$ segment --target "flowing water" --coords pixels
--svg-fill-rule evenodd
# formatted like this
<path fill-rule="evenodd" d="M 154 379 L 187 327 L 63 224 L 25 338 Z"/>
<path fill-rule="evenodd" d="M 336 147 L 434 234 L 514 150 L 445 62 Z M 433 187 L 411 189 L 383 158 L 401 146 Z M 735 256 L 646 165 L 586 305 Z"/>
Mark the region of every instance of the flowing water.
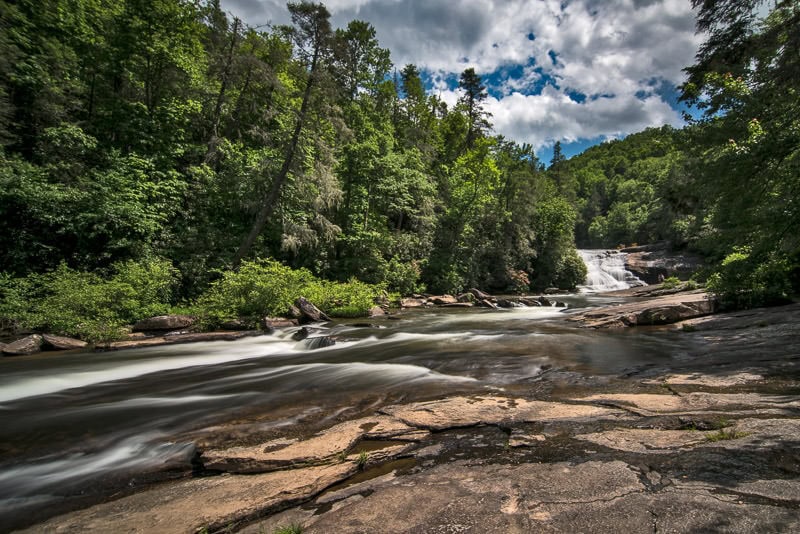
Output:
<path fill-rule="evenodd" d="M 625 268 L 626 253 L 610 250 L 578 250 L 579 254 L 587 266 L 588 272 L 586 282 L 578 288 L 583 292 L 601 292 L 619 290 L 637 286 L 642 286 L 647 284 Z"/>
<path fill-rule="evenodd" d="M 230 342 L 208 342 L 111 352 L 43 353 L 37 356 L 0 359 L 0 531 L 5 519 L 13 525 L 34 511 L 40 515 L 81 498 L 147 482 L 146 473 L 162 473 L 172 467 L 185 474 L 198 444 L 217 443 L 301 427 L 311 420 L 318 425 L 349 414 L 372 411 L 389 402 L 404 402 L 458 392 L 531 391 L 544 369 L 563 368 L 587 374 L 617 374 L 630 367 L 671 358 L 671 351 L 655 333 L 603 333 L 579 329 L 563 320 L 568 311 L 554 306 L 505 310 L 438 309 L 403 312 L 401 320 L 380 319 L 365 327 L 344 320 L 317 327 L 313 335 L 335 335 L 336 345 L 310 351 L 307 342 L 291 340 L 292 330 Z M 614 302 L 605 296 L 574 295 L 558 299 L 568 301 L 571 309 Z"/>

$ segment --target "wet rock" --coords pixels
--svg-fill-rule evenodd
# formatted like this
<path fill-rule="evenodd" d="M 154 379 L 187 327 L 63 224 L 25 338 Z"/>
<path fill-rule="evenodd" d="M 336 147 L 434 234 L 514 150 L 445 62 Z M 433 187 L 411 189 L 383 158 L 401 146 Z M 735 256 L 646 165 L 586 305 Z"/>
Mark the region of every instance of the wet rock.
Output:
<path fill-rule="evenodd" d="M 58 336 L 50 334 L 42 334 L 43 342 L 43 347 L 47 349 L 62 350 L 72 350 L 85 348 L 88 344 L 84 341 L 63 336 Z"/>
<path fill-rule="evenodd" d="M 298 319 L 298 320 L 302 317 L 302 313 L 300 309 L 298 307 L 294 305 L 290 305 L 288 309 L 287 310 L 287 317 L 294 319 Z"/>
<path fill-rule="evenodd" d="M 250 329 L 250 325 L 243 320 L 239 319 L 235 319 L 224 322 L 220 325 L 223 330 L 241 331 Z"/>
<path fill-rule="evenodd" d="M 304 339 L 303 344 L 304 347 L 309 350 L 313 350 L 332 346 L 336 344 L 336 340 L 330 336 L 318 336 L 316 337 L 311 337 Z"/>
<path fill-rule="evenodd" d="M 541 306 L 552 306 L 553 302 L 549 299 L 547 297 L 541 296 L 537 299 Z"/>
<path fill-rule="evenodd" d="M 509 447 L 517 448 L 522 447 L 531 447 L 539 445 L 545 441 L 546 441 L 546 437 L 542 434 L 530 433 L 515 429 L 511 433 L 508 443 Z"/>
<path fill-rule="evenodd" d="M 669 324 L 683 320 L 710 314 L 716 312 L 716 301 L 703 291 L 694 291 L 680 294 L 659 297 L 613 306 L 592 309 L 572 316 L 569 320 L 581 322 L 583 326 L 594 328 L 616 328 L 629 326 Z"/>
<path fill-rule="evenodd" d="M 477 302 L 476 306 L 485 308 L 494 309 L 498 309 L 498 306 L 494 303 L 489 300 L 484 299 Z"/>
<path fill-rule="evenodd" d="M 278 328 L 285 328 L 294 327 L 299 325 L 298 319 L 279 318 L 267 317 L 262 320 L 261 324 L 261 328 L 266 331 L 272 332 Z"/>
<path fill-rule="evenodd" d="M 458 302 L 457 298 L 450 295 L 444 295 L 440 296 L 434 296 L 429 299 L 432 303 L 439 306 L 449 304 L 457 303 Z"/>
<path fill-rule="evenodd" d="M 487 294 L 476 288 L 472 288 L 468 290 L 475 298 L 477 301 L 490 300 L 494 298 L 491 295 Z"/>
<path fill-rule="evenodd" d="M 377 317 L 382 317 L 386 315 L 386 311 L 382 308 L 379 306 L 374 306 L 369 310 L 368 315 L 368 317 L 372 318 Z"/>
<path fill-rule="evenodd" d="M 292 335 L 292 339 L 295 341 L 300 341 L 304 340 L 308 338 L 310 334 L 310 330 L 306 327 L 302 327 Z"/>
<path fill-rule="evenodd" d="M 498 299 L 497 304 L 498 307 L 503 308 L 513 308 L 517 307 L 517 303 L 514 302 L 508 299 Z"/>
<path fill-rule="evenodd" d="M 463 293 L 459 295 L 456 298 L 459 303 L 474 303 L 476 299 L 475 295 L 471 293 Z"/>
<path fill-rule="evenodd" d="M 555 304 L 556 307 L 565 308 L 569 307 L 568 306 L 568 304 L 564 302 L 558 301 Z"/>
<path fill-rule="evenodd" d="M 37 353 L 41 351 L 43 343 L 43 337 L 38 334 L 33 334 L 20 339 L 6 345 L 3 349 L 3 354 L 12 356 L 15 355 L 29 355 Z"/>
<path fill-rule="evenodd" d="M 660 385 L 662 384 L 724 388 L 762 382 L 764 381 L 764 376 L 760 374 L 755 374 L 751 372 L 735 372 L 731 374 L 711 374 L 696 372 L 689 374 L 670 374 L 664 377 L 661 377 L 656 380 L 648 380 L 643 383 Z"/>
<path fill-rule="evenodd" d="M 608 406 L 615 406 L 643 416 L 700 414 L 724 416 L 733 412 L 740 414 L 783 414 L 790 415 L 800 409 L 800 401 L 797 397 L 785 395 L 768 395 L 756 393 L 716 393 L 695 392 L 682 395 L 658 394 L 636 394 L 616 393 L 598 394 L 573 400 L 584 402 L 591 402 Z"/>
<path fill-rule="evenodd" d="M 255 336 L 265 334 L 261 331 L 242 331 L 238 332 L 211 332 L 197 333 L 177 334 L 169 336 L 163 336 L 149 337 L 104 343 L 99 343 L 94 346 L 98 349 L 107 350 L 117 350 L 173 344 L 214 341 L 232 341 L 246 337 Z"/>
<path fill-rule="evenodd" d="M 188 315 L 162 315 L 140 320 L 133 325 L 133 332 L 161 331 L 169 331 L 178 330 L 189 327 L 195 322 L 196 318 Z"/>
<path fill-rule="evenodd" d="M 287 444 L 283 441 L 265 443 L 255 446 L 206 451 L 203 455 L 203 462 L 206 469 L 240 473 L 251 473 L 264 472 L 289 466 L 317 464 L 340 459 L 357 443 L 363 439 L 385 439 L 409 441 L 417 441 L 428 436 L 427 432 L 412 427 L 396 419 L 385 416 L 376 416 L 346 422 L 334 426 L 308 439 Z"/>
<path fill-rule="evenodd" d="M 702 258 L 696 255 L 688 253 L 671 251 L 668 243 L 658 243 L 650 245 L 622 249 L 626 254 L 624 266 L 636 276 L 649 284 L 656 284 L 666 277 L 675 276 L 682 279 L 687 279 L 704 265 Z"/>
<path fill-rule="evenodd" d="M 523 304 L 529 307 L 540 307 L 542 304 L 537 300 L 529 298 L 521 298 L 520 301 Z"/>
<path fill-rule="evenodd" d="M 295 302 L 295 306 L 299 309 L 301 313 L 300 322 L 303 323 L 327 321 L 331 320 L 329 317 L 312 303 L 303 297 L 299 297 Z"/>
<path fill-rule="evenodd" d="M 29 532 L 133 532 L 190 533 L 202 531 L 217 532 L 229 527 L 309 500 L 328 487 L 349 477 L 358 470 L 353 461 L 338 464 L 245 476 L 223 476 L 194 478 L 164 485 L 87 509 L 59 516 L 33 528 Z"/>
<path fill-rule="evenodd" d="M 425 299 L 415 298 L 403 298 L 400 303 L 402 308 L 417 308 L 424 307 L 426 303 Z"/>
<path fill-rule="evenodd" d="M 614 418 L 624 417 L 624 413 L 618 409 L 603 408 L 584 404 L 571 404 L 528 400 L 523 399 L 489 396 L 487 397 L 453 397 L 441 400 L 398 406 L 390 406 L 382 409 L 382 413 L 393 416 L 411 426 L 433 430 L 474 426 L 480 424 L 502 424 L 545 421 L 573 421 L 594 418 Z"/>
<path fill-rule="evenodd" d="M 459 302 L 455 303 L 445 304 L 441 307 L 448 308 L 470 308 L 475 306 L 473 303 L 469 302 Z"/>
<path fill-rule="evenodd" d="M 606 447 L 627 452 L 642 453 L 658 453 L 662 454 L 672 452 L 678 449 L 684 449 L 707 443 L 708 439 L 707 434 L 699 431 L 685 430 L 670 430 L 627 428 L 629 429 L 617 429 L 596 433 L 576 435 L 576 439 L 588 441 Z"/>

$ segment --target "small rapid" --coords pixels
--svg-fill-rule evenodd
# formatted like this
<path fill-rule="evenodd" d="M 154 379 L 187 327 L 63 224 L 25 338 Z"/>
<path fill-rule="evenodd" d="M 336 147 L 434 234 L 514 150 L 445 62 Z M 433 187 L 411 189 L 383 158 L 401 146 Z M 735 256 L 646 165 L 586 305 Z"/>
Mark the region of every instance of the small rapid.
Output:
<path fill-rule="evenodd" d="M 620 290 L 646 285 L 646 283 L 627 270 L 625 264 L 627 254 L 614 250 L 577 250 L 587 267 L 588 273 L 583 285 L 579 286 L 580 291 L 586 293 L 602 292 Z"/>

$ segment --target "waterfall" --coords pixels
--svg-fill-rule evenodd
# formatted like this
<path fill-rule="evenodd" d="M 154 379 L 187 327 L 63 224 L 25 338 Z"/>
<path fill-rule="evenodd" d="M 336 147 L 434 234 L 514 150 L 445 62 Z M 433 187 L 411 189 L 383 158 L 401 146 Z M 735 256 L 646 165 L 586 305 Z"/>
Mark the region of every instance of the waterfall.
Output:
<path fill-rule="evenodd" d="M 580 255 L 587 267 L 588 271 L 584 285 L 579 286 L 580 292 L 599 292 L 619 290 L 647 284 L 625 268 L 625 261 L 627 254 L 613 250 L 578 250 Z"/>

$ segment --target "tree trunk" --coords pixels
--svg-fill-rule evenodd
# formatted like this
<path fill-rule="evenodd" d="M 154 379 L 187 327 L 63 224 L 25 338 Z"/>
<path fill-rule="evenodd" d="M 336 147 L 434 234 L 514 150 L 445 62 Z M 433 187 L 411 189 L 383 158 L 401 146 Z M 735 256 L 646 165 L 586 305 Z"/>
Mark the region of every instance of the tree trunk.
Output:
<path fill-rule="evenodd" d="M 293 134 L 288 147 L 283 164 L 278 174 L 273 181 L 265 197 L 261 208 L 250 231 L 235 254 L 233 261 L 233 268 L 237 269 L 241 261 L 251 248 L 262 231 L 267 221 L 272 214 L 276 205 L 282 188 L 288 177 L 299 141 L 310 101 L 319 53 L 319 49 L 315 48 L 309 75 L 304 92 L 303 98 Z"/>

